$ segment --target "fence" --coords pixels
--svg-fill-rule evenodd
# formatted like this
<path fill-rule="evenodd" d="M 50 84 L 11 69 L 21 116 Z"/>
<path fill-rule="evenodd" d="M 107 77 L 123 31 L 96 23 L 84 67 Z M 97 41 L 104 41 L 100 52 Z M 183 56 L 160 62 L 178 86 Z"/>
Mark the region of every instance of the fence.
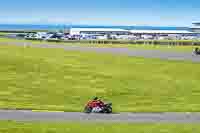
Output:
<path fill-rule="evenodd" d="M 181 45 L 185 46 L 190 45 L 200 45 L 200 41 L 192 40 L 144 40 L 146 41 L 140 40 L 133 41 L 131 40 L 132 41 L 126 40 L 46 40 L 49 42 L 56 42 L 73 43 L 80 43 L 97 44 L 137 44 L 154 45 Z"/>

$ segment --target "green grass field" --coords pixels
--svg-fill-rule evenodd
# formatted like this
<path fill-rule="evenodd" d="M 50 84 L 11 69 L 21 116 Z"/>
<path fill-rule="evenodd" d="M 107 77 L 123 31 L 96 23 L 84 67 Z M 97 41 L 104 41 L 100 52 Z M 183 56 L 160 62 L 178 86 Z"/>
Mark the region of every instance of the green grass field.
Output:
<path fill-rule="evenodd" d="M 0 124 L 0 132 L 5 133 L 89 133 L 93 132 L 98 133 L 130 133 L 131 130 L 135 133 L 197 133 L 200 131 L 200 127 L 199 124 L 126 124 L 128 123 L 123 124 L 111 123 L 113 124 L 93 123 L 54 123 L 28 122 L 28 123 L 9 121 L 1 121 Z"/>
<path fill-rule="evenodd" d="M 143 49 L 149 49 L 169 51 L 183 51 L 190 52 L 196 47 L 200 47 L 200 46 L 186 46 L 178 45 L 174 46 L 160 45 L 153 45 L 137 44 L 99 44 L 93 43 L 95 44 L 83 43 L 71 43 L 55 42 L 49 42 L 33 40 L 20 40 L 5 38 L 0 38 L 0 41 L 1 43 L 6 42 L 6 43 L 9 42 L 30 42 L 34 44 L 39 44 L 43 43 L 48 44 L 56 44 L 60 45 L 77 46 L 95 47 L 112 48 L 126 48 Z"/>
<path fill-rule="evenodd" d="M 124 112 L 165 112 L 163 111 L 181 112 L 200 111 L 199 96 L 200 98 L 200 87 L 199 83 L 200 77 L 200 64 L 188 62 L 164 61 L 157 59 L 149 59 L 121 56 L 117 56 L 106 54 L 87 53 L 83 52 L 66 51 L 59 49 L 26 48 L 14 46 L 0 46 L 0 108 L 19 109 L 36 109 L 53 110 L 76 111 L 82 111 L 84 105 L 92 96 L 97 95 L 106 100 L 113 102 L 115 112 L 123 111 Z"/>

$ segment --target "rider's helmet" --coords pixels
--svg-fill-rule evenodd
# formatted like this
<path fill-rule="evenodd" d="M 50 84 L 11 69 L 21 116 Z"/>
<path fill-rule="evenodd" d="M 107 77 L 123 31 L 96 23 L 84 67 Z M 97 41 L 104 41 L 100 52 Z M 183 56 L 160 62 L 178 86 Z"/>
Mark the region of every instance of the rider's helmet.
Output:
<path fill-rule="evenodd" d="M 93 100 L 98 100 L 98 97 L 94 96 L 96 97 L 93 97 Z"/>

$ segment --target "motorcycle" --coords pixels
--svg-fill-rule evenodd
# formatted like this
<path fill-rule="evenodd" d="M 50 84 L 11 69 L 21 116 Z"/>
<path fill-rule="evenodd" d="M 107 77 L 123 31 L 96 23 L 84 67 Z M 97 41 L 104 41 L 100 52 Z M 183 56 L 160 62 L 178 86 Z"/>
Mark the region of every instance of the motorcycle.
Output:
<path fill-rule="evenodd" d="M 194 55 L 200 55 L 200 50 L 196 49 L 194 49 L 192 53 Z"/>
<path fill-rule="evenodd" d="M 108 103 L 106 104 L 105 104 L 103 109 L 102 112 L 103 113 L 112 113 L 112 103 Z"/>
<path fill-rule="evenodd" d="M 108 114 L 112 113 L 112 103 L 108 103 L 104 104 L 104 106 L 99 110 L 97 110 L 93 108 L 87 106 L 84 108 L 84 112 L 87 113 L 104 113 Z"/>

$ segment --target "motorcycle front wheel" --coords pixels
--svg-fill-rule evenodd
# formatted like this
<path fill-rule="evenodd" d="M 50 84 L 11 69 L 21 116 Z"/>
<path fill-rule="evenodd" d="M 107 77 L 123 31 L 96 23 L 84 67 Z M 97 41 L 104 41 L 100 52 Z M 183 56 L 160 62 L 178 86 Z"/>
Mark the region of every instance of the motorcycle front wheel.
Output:
<path fill-rule="evenodd" d="M 91 113 L 92 109 L 93 108 L 87 107 L 85 107 L 84 112 L 85 113 Z"/>

